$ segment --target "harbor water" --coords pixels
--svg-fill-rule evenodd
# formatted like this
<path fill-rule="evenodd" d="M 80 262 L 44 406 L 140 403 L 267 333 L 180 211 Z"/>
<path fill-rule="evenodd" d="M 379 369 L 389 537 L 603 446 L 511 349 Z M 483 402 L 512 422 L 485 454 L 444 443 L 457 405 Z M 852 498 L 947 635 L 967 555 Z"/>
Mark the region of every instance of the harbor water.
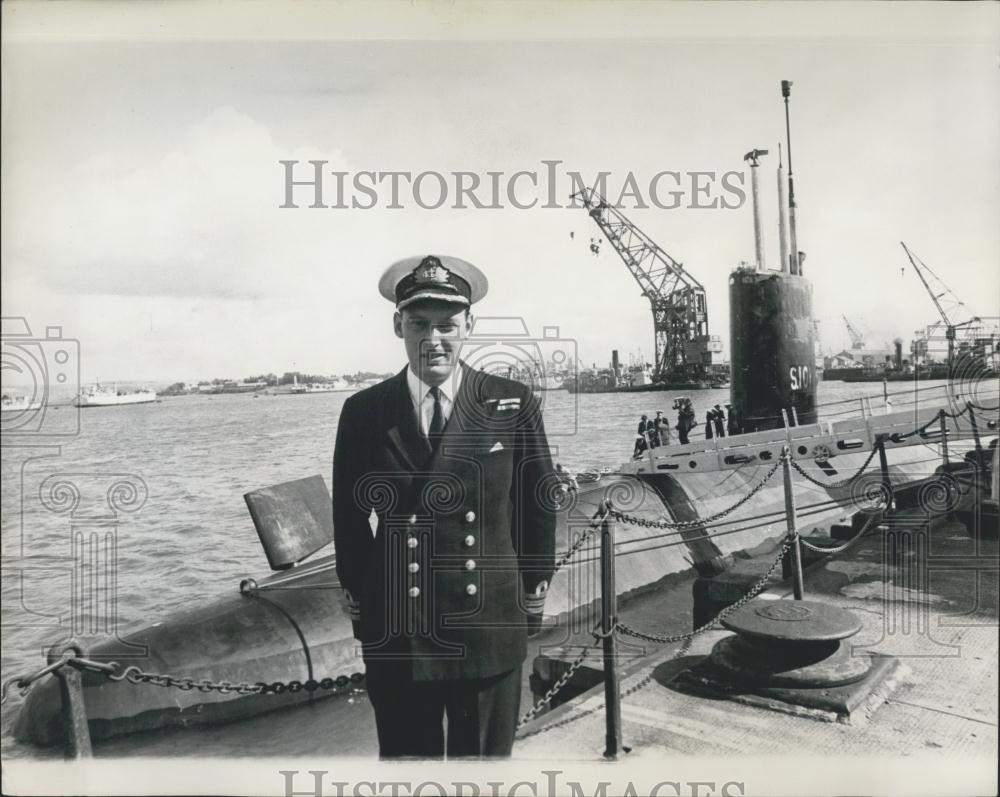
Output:
<path fill-rule="evenodd" d="M 250 490 L 319 473 L 329 485 L 333 445 L 340 410 L 349 392 L 255 397 L 251 394 L 166 398 L 154 404 L 87 410 L 80 415 L 80 433 L 57 446 L 5 447 L 3 462 L 3 681 L 41 668 L 48 645 L 77 633 L 85 636 L 112 626 L 126 639 L 129 626 L 149 624 L 237 587 L 242 576 L 264 576 L 269 569 L 242 496 Z M 572 473 L 618 465 L 631 455 L 639 416 L 661 410 L 676 424 L 672 393 L 578 394 L 559 390 L 543 392 L 545 421 L 554 458 Z M 75 594 L 73 537 L 81 532 L 115 540 L 109 567 L 114 576 L 113 603 L 105 606 Z M 861 397 L 870 396 L 875 413 L 884 410 L 882 385 L 822 382 L 817 393 L 820 419 L 861 415 Z M 705 411 L 730 399 L 726 388 L 688 393 L 700 423 L 691 440 L 703 438 Z M 4 756 L 36 755 L 13 740 L 12 727 L 20 699 L 15 693 L 3 709 L 2 748 Z M 218 728 L 216 755 L 227 755 L 226 744 L 239 745 L 239 735 Z M 890 385 L 896 408 L 913 401 L 902 384 Z M 920 382 L 921 392 L 942 399 L 945 382 Z M 101 605 L 101 618 L 81 613 L 81 606 Z M 72 407 L 49 411 L 76 412 Z"/>

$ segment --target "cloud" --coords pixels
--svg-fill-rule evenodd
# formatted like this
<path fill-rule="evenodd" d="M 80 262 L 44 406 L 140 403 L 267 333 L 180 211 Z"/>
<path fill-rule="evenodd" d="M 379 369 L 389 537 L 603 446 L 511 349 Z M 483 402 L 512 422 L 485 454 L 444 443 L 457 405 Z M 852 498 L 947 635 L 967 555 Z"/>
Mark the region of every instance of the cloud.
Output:
<path fill-rule="evenodd" d="M 139 168 L 130 167 L 125 154 L 104 154 L 86 159 L 64 174 L 40 174 L 40 179 L 18 192 L 20 206 L 10 213 L 14 222 L 13 251 L 32 266 L 34 279 L 55 291 L 71 294 L 256 299 L 275 291 L 281 293 L 281 273 L 287 273 L 289 259 L 304 254 L 279 245 L 282 225 L 296 222 L 273 211 L 281 201 L 282 172 L 278 160 L 320 158 L 331 161 L 329 168 L 347 168 L 339 151 L 282 150 L 273 140 L 267 128 L 231 106 L 220 107 L 189 128 L 156 162 Z"/>

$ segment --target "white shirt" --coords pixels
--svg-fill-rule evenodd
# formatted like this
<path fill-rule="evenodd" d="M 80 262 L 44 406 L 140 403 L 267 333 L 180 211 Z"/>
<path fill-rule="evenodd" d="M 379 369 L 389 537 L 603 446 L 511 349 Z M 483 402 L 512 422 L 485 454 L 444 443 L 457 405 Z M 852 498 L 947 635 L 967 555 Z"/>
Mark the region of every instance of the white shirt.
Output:
<path fill-rule="evenodd" d="M 428 435 L 433 414 L 434 404 L 434 399 L 430 392 L 431 386 L 422 381 L 414 372 L 411 367 L 407 367 L 407 382 L 419 429 L 424 436 Z M 454 400 L 462 380 L 462 365 L 457 365 L 453 371 L 451 377 L 438 386 L 441 394 L 441 406 L 443 422 L 447 423 L 454 405 Z"/>

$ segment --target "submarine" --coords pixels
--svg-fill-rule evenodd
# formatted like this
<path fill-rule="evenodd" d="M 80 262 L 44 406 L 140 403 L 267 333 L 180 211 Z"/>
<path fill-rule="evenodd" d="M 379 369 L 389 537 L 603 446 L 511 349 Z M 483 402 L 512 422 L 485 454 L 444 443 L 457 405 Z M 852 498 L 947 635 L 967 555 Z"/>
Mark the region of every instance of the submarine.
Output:
<path fill-rule="evenodd" d="M 948 504 L 953 512 L 972 512 L 997 472 L 997 409 L 964 412 L 952 395 L 938 393 L 898 412 L 878 414 L 861 399 L 856 416 L 826 421 L 816 402 L 817 379 L 813 354 L 812 291 L 794 245 L 778 271 L 766 268 L 761 257 L 753 268 L 739 267 L 730 277 L 732 377 L 731 400 L 744 424 L 742 434 L 650 449 L 642 456 L 554 496 L 560 566 L 551 584 L 542 632 L 599 612 L 600 594 L 592 575 L 596 554 L 595 525 L 609 506 L 615 509 L 617 589 L 624 600 L 673 578 L 716 575 L 762 544 L 777 544 L 788 532 L 788 493 L 794 497 L 799 528 L 820 527 L 860 507 L 882 488 L 917 487 L 928 480 L 928 461 L 934 473 L 957 473 Z M 19 709 L 14 732 L 19 741 L 44 747 L 71 742 L 74 717 L 97 740 L 176 727 L 217 726 L 312 702 L 363 687 L 363 665 L 332 556 L 333 523 L 329 492 L 322 476 L 312 476 L 245 495 L 271 572 L 233 575 L 230 587 L 200 606 L 124 631 L 120 639 L 61 639 L 48 655 L 53 669 L 67 653 L 84 661 L 76 705 L 63 680 L 39 677 Z M 794 482 L 784 481 L 778 470 L 783 457 L 797 465 Z M 794 214 L 788 219 L 794 243 Z"/>

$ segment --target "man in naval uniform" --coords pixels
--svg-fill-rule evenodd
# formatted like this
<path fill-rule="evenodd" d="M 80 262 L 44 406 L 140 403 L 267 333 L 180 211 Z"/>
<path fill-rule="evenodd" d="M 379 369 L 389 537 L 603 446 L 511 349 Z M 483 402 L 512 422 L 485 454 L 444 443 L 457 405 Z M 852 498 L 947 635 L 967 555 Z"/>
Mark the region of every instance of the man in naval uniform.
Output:
<path fill-rule="evenodd" d="M 518 714 L 528 626 L 538 627 L 554 566 L 555 496 L 558 489 L 538 403 L 527 386 L 473 369 L 458 359 L 461 347 L 472 327 L 470 306 L 487 292 L 487 278 L 473 265 L 454 257 L 420 256 L 394 263 L 380 279 L 380 293 L 395 304 L 394 331 L 404 344 L 409 364 L 395 376 L 348 398 L 341 412 L 334 455 L 333 486 L 336 568 L 352 613 L 355 637 L 362 643 L 368 693 L 374 709 L 381 757 L 510 756 Z"/>

